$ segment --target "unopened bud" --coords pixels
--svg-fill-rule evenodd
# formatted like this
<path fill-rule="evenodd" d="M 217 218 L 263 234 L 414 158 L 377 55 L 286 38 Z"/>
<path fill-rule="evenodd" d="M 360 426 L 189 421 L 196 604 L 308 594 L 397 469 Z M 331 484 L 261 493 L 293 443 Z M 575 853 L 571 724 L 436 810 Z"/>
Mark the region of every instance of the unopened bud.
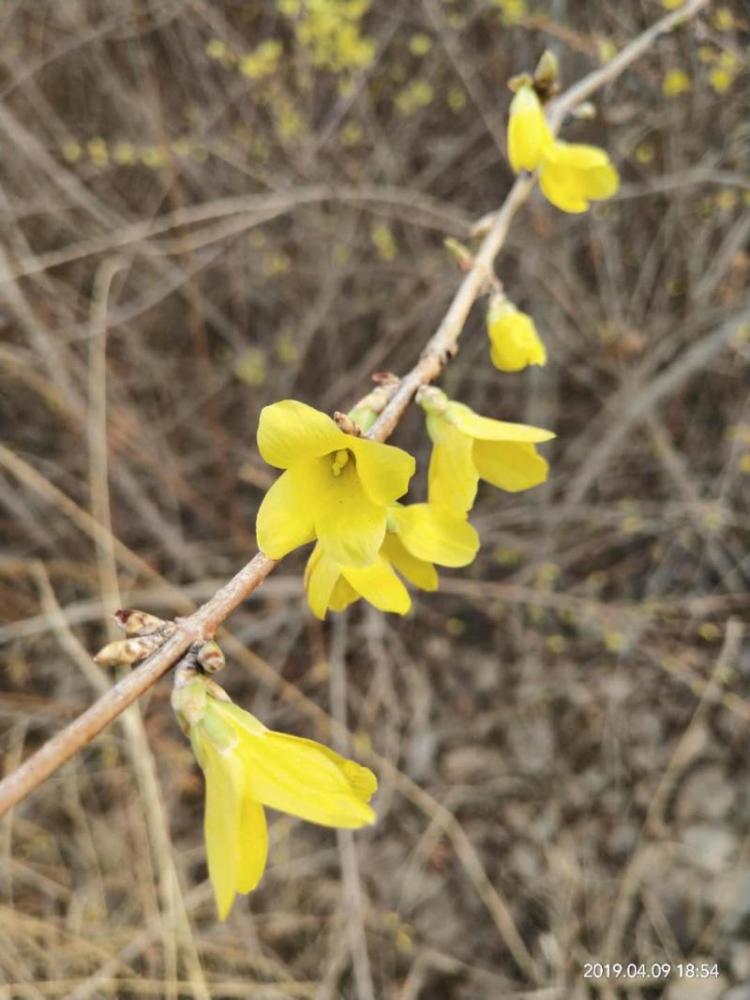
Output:
<path fill-rule="evenodd" d="M 218 644 L 215 640 L 210 640 L 202 645 L 197 653 L 197 661 L 206 673 L 214 673 L 222 669 L 225 665 L 225 658 L 223 652 Z"/>
<path fill-rule="evenodd" d="M 133 666 L 146 658 L 163 643 L 165 637 L 159 633 L 133 637 L 110 643 L 101 649 L 93 660 L 102 667 Z"/>
<path fill-rule="evenodd" d="M 542 54 L 535 69 L 533 80 L 534 87 L 542 100 L 550 96 L 559 90 L 558 82 L 559 68 L 559 62 L 557 57 L 551 50 L 547 49 Z"/>
<path fill-rule="evenodd" d="M 133 609 L 119 609 L 113 616 L 117 624 L 125 631 L 128 636 L 141 636 L 153 633 L 161 629 L 168 624 L 165 620 L 146 612 Z"/>

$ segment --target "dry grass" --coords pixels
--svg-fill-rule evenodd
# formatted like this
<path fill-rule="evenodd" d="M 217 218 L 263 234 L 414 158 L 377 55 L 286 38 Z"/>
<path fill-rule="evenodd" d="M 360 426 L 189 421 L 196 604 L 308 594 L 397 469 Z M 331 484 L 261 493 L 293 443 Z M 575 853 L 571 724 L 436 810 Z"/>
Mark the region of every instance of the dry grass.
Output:
<path fill-rule="evenodd" d="M 515 225 L 498 270 L 512 297 L 533 312 L 552 356 L 546 369 L 504 377 L 489 368 L 480 308 L 442 384 L 480 411 L 555 428 L 550 484 L 524 497 L 483 491 L 475 514 L 484 550 L 471 570 L 444 573 L 440 594 L 419 596 L 405 621 L 360 608 L 322 627 L 311 619 L 301 594 L 301 556 L 291 557 L 232 621 L 224 683 L 236 699 L 274 727 L 328 739 L 333 718 L 355 733 L 353 754 L 372 755 L 381 779 L 377 827 L 350 838 L 274 816 L 270 865 L 260 889 L 219 926 L 206 877 L 201 829 L 202 781 L 170 712 L 166 683 L 17 809 L 0 833 L 0 998 L 424 999 L 750 998 L 750 661 L 740 623 L 750 606 L 747 503 L 750 462 L 747 72 L 721 97 L 711 88 L 699 48 L 746 57 L 750 17 L 735 1 L 736 28 L 719 32 L 710 14 L 667 40 L 602 96 L 598 122 L 570 124 L 565 134 L 606 144 L 625 177 L 620 197 L 585 217 L 562 216 L 536 197 Z M 254 552 L 253 516 L 272 475 L 255 452 L 254 431 L 261 406 L 290 395 L 332 411 L 361 397 L 373 371 L 409 369 L 459 280 L 442 237 L 466 239 L 473 220 L 498 206 L 512 178 L 500 158 L 508 76 L 530 66 L 546 43 L 557 45 L 567 83 L 593 66 L 603 38 L 621 45 L 659 15 L 659 3 L 539 3 L 525 26 L 507 27 L 490 3 L 373 4 L 361 31 L 375 42 L 375 61 L 342 90 L 334 73 L 314 67 L 272 1 L 143 0 L 111 5 L 82 0 L 7 0 L 1 5 L 0 404 L 3 443 L 50 486 L 0 464 L 1 745 L 6 771 L 85 706 L 108 681 L 85 655 L 107 641 L 106 613 L 119 601 L 169 616 L 184 610 L 174 599 L 202 600 Z M 588 960 L 719 963 L 720 980 L 618 983 L 581 978 Z M 240 55 L 277 36 L 287 54 L 269 78 L 251 79 L 206 51 L 213 38 Z M 412 412 L 394 439 L 426 460 L 425 432 Z M 660 93 L 666 70 L 687 70 L 693 90 L 668 101 Z M 90 540 L 77 510 L 111 523 L 117 546 Z M 414 79 L 432 87 L 432 100 L 419 104 Z"/>

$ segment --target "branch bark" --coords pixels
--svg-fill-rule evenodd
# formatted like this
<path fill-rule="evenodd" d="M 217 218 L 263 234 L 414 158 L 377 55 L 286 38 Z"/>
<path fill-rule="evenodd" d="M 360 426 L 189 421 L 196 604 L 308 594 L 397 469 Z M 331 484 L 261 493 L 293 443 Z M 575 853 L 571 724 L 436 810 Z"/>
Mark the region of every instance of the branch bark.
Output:
<path fill-rule="evenodd" d="M 194 642 L 211 637 L 226 618 L 261 585 L 277 563 L 260 552 L 207 602 L 191 615 L 178 621 L 178 630 L 151 657 L 97 700 L 91 707 L 29 757 L 19 768 L 0 782 L 0 817 L 28 795 L 59 767 L 72 757 L 138 698 L 153 686 L 184 654 Z M 455 350 L 469 312 L 485 288 L 496 258 L 504 243 L 512 220 L 528 198 L 535 184 L 534 176 L 522 175 L 517 178 L 498 212 L 486 219 L 488 228 L 474 259 L 438 328 L 425 347 L 416 365 L 400 381 L 388 404 L 366 436 L 373 440 L 384 441 L 392 434 L 419 387 L 435 380 Z M 609 63 L 589 74 L 557 98 L 549 107 L 550 123 L 557 129 L 566 114 L 597 90 L 615 79 L 633 62 L 650 49 L 659 37 L 698 13 L 710 0 L 689 0 L 684 6 L 662 18 L 630 43 Z"/>

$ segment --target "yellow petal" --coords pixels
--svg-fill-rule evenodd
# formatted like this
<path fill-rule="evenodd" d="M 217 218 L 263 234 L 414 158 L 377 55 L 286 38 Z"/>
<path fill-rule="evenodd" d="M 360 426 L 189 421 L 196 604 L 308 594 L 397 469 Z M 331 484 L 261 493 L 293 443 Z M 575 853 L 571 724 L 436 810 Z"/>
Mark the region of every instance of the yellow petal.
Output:
<path fill-rule="evenodd" d="M 238 887 L 237 882 L 241 852 L 239 842 L 243 801 L 244 780 L 242 763 L 232 751 L 222 753 L 206 738 L 202 737 L 199 725 L 197 737 L 200 743 L 206 787 L 204 826 L 209 876 L 213 887 L 219 918 L 225 920 L 230 910 Z"/>
<path fill-rule="evenodd" d="M 257 439 L 261 455 L 268 464 L 283 469 L 288 468 L 297 462 L 319 457 L 346 446 L 343 442 L 347 437 L 329 416 L 301 402 L 294 400 L 283 400 L 263 408 L 260 415 Z"/>
<path fill-rule="evenodd" d="M 254 759 L 257 754 L 267 753 L 278 759 L 278 743 L 308 750 L 311 754 L 321 753 L 340 770 L 352 789 L 366 803 L 377 788 L 377 783 L 372 772 L 353 761 L 342 757 L 322 744 L 302 738 L 271 731 L 253 715 L 232 702 L 209 697 L 206 717 L 212 718 L 219 727 L 222 735 L 228 731 L 231 735 L 234 755 L 247 765 L 248 755 Z M 274 737 L 268 742 L 265 737 Z"/>
<path fill-rule="evenodd" d="M 265 870 L 268 851 L 268 837 L 266 821 L 263 806 L 245 795 L 242 803 L 239 834 L 239 852 L 237 869 L 236 888 L 239 893 L 247 893 L 256 888 Z"/>
<path fill-rule="evenodd" d="M 354 785 L 351 778 L 353 761 L 345 771 L 342 758 L 315 742 L 269 731 L 259 736 L 247 736 L 242 739 L 240 751 L 247 770 L 248 781 L 252 797 L 270 807 L 322 825 L 346 828 L 355 828 L 374 822 L 373 809 L 362 799 L 361 784 Z"/>
<path fill-rule="evenodd" d="M 557 141 L 544 152 L 540 166 L 540 186 L 546 198 L 563 212 L 580 213 L 588 208 L 590 200 L 598 200 L 612 196 L 619 189 L 619 177 L 606 152 L 596 147 L 583 144 L 573 144 Z"/>
<path fill-rule="evenodd" d="M 360 438 L 351 438 L 349 446 L 355 454 L 358 474 L 366 493 L 374 503 L 387 504 L 397 499 L 407 491 L 409 481 L 415 470 L 415 458 L 401 449 L 381 443 Z"/>
<path fill-rule="evenodd" d="M 587 189 L 587 197 L 593 200 L 602 200 L 613 196 L 619 189 L 620 183 L 619 174 L 610 162 L 590 169 L 587 173 L 586 181 Z"/>
<path fill-rule="evenodd" d="M 305 571 L 305 583 L 307 590 L 308 604 L 316 617 L 323 620 L 330 605 L 332 595 L 337 582 L 341 576 L 339 565 L 326 555 L 318 543 L 312 552 Z"/>
<path fill-rule="evenodd" d="M 511 442 L 483 441 L 477 440 L 474 445 L 474 460 L 480 476 L 489 483 L 509 492 L 516 492 L 534 487 L 547 479 L 548 471 L 548 464 L 536 451 L 532 444 Z"/>
<path fill-rule="evenodd" d="M 412 555 L 429 563 L 434 562 L 444 566 L 455 567 L 468 565 L 474 558 L 479 547 L 479 536 L 463 515 L 431 503 L 421 503 L 405 506 L 395 505 L 391 509 L 391 516 L 399 539 Z"/>
<path fill-rule="evenodd" d="M 610 161 L 607 152 L 601 148 L 589 144 L 571 143 L 560 140 L 556 140 L 553 146 L 545 150 L 545 159 L 549 159 L 558 165 L 563 166 L 583 172 L 596 168 L 608 165 Z"/>
<path fill-rule="evenodd" d="M 579 214 L 588 210 L 589 203 L 582 193 L 576 177 L 571 177 L 569 173 L 558 170 L 553 166 L 544 165 L 541 169 L 539 175 L 539 186 L 546 199 L 561 211 L 571 214 Z"/>
<path fill-rule="evenodd" d="M 472 456 L 473 440 L 443 419 L 439 418 L 443 427 L 437 441 L 431 432 L 434 443 L 431 455 L 428 476 L 428 493 L 430 502 L 463 513 L 470 509 L 474 501 L 478 483 L 478 476 Z M 435 415 L 429 415 L 428 420 L 428 428 L 433 428 L 436 421 Z"/>
<path fill-rule="evenodd" d="M 265 734 L 269 730 L 257 718 L 231 701 L 220 701 L 214 698 L 209 698 L 207 717 L 213 719 L 224 727 L 230 729 L 232 733 L 233 745 L 236 749 L 238 740 L 246 734 L 253 736 Z"/>
<path fill-rule="evenodd" d="M 304 738 L 291 736 L 290 738 L 315 747 L 324 753 L 343 773 L 350 786 L 353 793 L 364 803 L 368 803 L 377 790 L 378 784 L 376 776 L 370 769 L 340 755 L 326 746 Z"/>
<path fill-rule="evenodd" d="M 371 565 L 359 568 L 341 567 L 342 575 L 357 593 L 379 610 L 401 614 L 406 614 L 410 608 L 411 602 L 408 592 L 387 561 L 379 556 Z"/>
<path fill-rule="evenodd" d="M 355 462 L 350 459 L 340 470 L 338 475 L 333 475 L 331 458 L 322 458 L 307 467 L 299 494 L 301 502 L 312 512 L 316 534 L 325 553 L 336 562 L 342 565 L 360 566 L 369 564 L 376 558 L 385 533 L 386 507 L 373 503 L 366 494 L 359 479 Z"/>
<path fill-rule="evenodd" d="M 546 350 L 538 334 L 532 317 L 520 311 L 508 301 L 490 306 L 487 317 L 487 330 L 492 344 L 491 357 L 494 366 L 500 370 L 508 372 L 521 371 L 529 365 L 544 365 L 547 359 Z"/>
<path fill-rule="evenodd" d="M 533 171 L 537 167 L 543 148 L 553 140 L 538 97 L 534 90 L 528 86 L 522 86 L 511 101 L 508 131 L 508 153 L 512 168 L 517 173 L 524 169 Z"/>
<path fill-rule="evenodd" d="M 471 437 L 484 440 L 529 442 L 534 443 L 546 441 L 555 437 L 554 433 L 543 429 L 528 425 L 501 421 L 475 414 L 466 404 L 451 402 L 448 408 L 449 418 L 460 431 Z"/>
<path fill-rule="evenodd" d="M 258 545 L 262 552 L 274 559 L 279 559 L 295 548 L 311 541 L 315 535 L 313 513 L 306 494 L 306 482 L 315 475 L 314 464 L 324 462 L 324 459 L 316 459 L 311 462 L 304 463 L 282 473 L 265 495 L 258 512 L 256 524 L 256 534 Z"/>
<path fill-rule="evenodd" d="M 387 532 L 381 551 L 382 555 L 391 562 L 395 569 L 411 583 L 418 588 L 428 591 L 433 591 L 438 588 L 439 582 L 437 571 L 432 563 L 420 559 L 411 554 L 400 541 L 397 535 Z"/>
<path fill-rule="evenodd" d="M 340 576 L 331 594 L 328 605 L 330 610 L 336 612 L 340 612 L 353 603 L 360 599 L 360 595 L 355 591 L 344 577 Z"/>

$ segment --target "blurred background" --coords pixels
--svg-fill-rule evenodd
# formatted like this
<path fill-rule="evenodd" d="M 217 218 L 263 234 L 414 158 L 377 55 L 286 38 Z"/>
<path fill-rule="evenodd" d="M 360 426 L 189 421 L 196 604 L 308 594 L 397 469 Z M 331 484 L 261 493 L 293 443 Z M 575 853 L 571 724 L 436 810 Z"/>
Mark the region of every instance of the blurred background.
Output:
<path fill-rule="evenodd" d="M 597 97 L 597 119 L 567 123 L 565 137 L 604 145 L 624 177 L 620 195 L 584 216 L 563 215 L 535 194 L 514 225 L 497 268 L 511 298 L 533 315 L 551 356 L 546 368 L 505 376 L 490 368 L 482 302 L 474 310 L 442 387 L 484 414 L 554 428 L 549 484 L 516 497 L 482 486 L 474 517 L 483 549 L 470 569 L 443 572 L 439 594 L 417 594 L 405 620 L 360 605 L 322 625 L 307 610 L 300 578 L 306 552 L 292 555 L 230 620 L 224 686 L 269 726 L 332 742 L 331 717 L 354 734 L 345 751 L 373 765 L 380 778 L 377 825 L 349 838 L 274 814 L 269 867 L 260 888 L 219 925 L 206 875 L 202 830 L 203 780 L 170 711 L 168 679 L 25 801 L 0 828 L 0 997 L 408 999 L 750 998 L 750 648 L 742 627 L 748 611 L 750 440 L 750 194 L 747 55 L 750 10 L 740 1 L 718 4 L 666 39 Z M 293 396 L 326 411 L 348 408 L 369 390 L 372 372 L 409 370 L 442 316 L 461 277 L 444 237 L 468 241 L 474 220 L 498 207 L 513 180 L 503 152 L 509 76 L 532 68 L 545 46 L 559 54 L 564 85 L 601 64 L 665 11 L 657 0 L 586 4 L 555 0 L 433 0 L 396 4 L 363 0 L 56 0 L 4 0 L 0 5 L 0 643 L 0 747 L 6 772 L 86 707 L 115 678 L 93 666 L 89 656 L 112 636 L 107 615 L 121 603 L 171 617 L 206 599 L 254 553 L 254 513 L 273 476 L 254 446 L 260 407 Z M 428 440 L 414 409 L 392 439 L 420 459 L 410 499 L 423 500 Z M 583 977 L 590 961 L 643 964 L 633 981 Z"/>

